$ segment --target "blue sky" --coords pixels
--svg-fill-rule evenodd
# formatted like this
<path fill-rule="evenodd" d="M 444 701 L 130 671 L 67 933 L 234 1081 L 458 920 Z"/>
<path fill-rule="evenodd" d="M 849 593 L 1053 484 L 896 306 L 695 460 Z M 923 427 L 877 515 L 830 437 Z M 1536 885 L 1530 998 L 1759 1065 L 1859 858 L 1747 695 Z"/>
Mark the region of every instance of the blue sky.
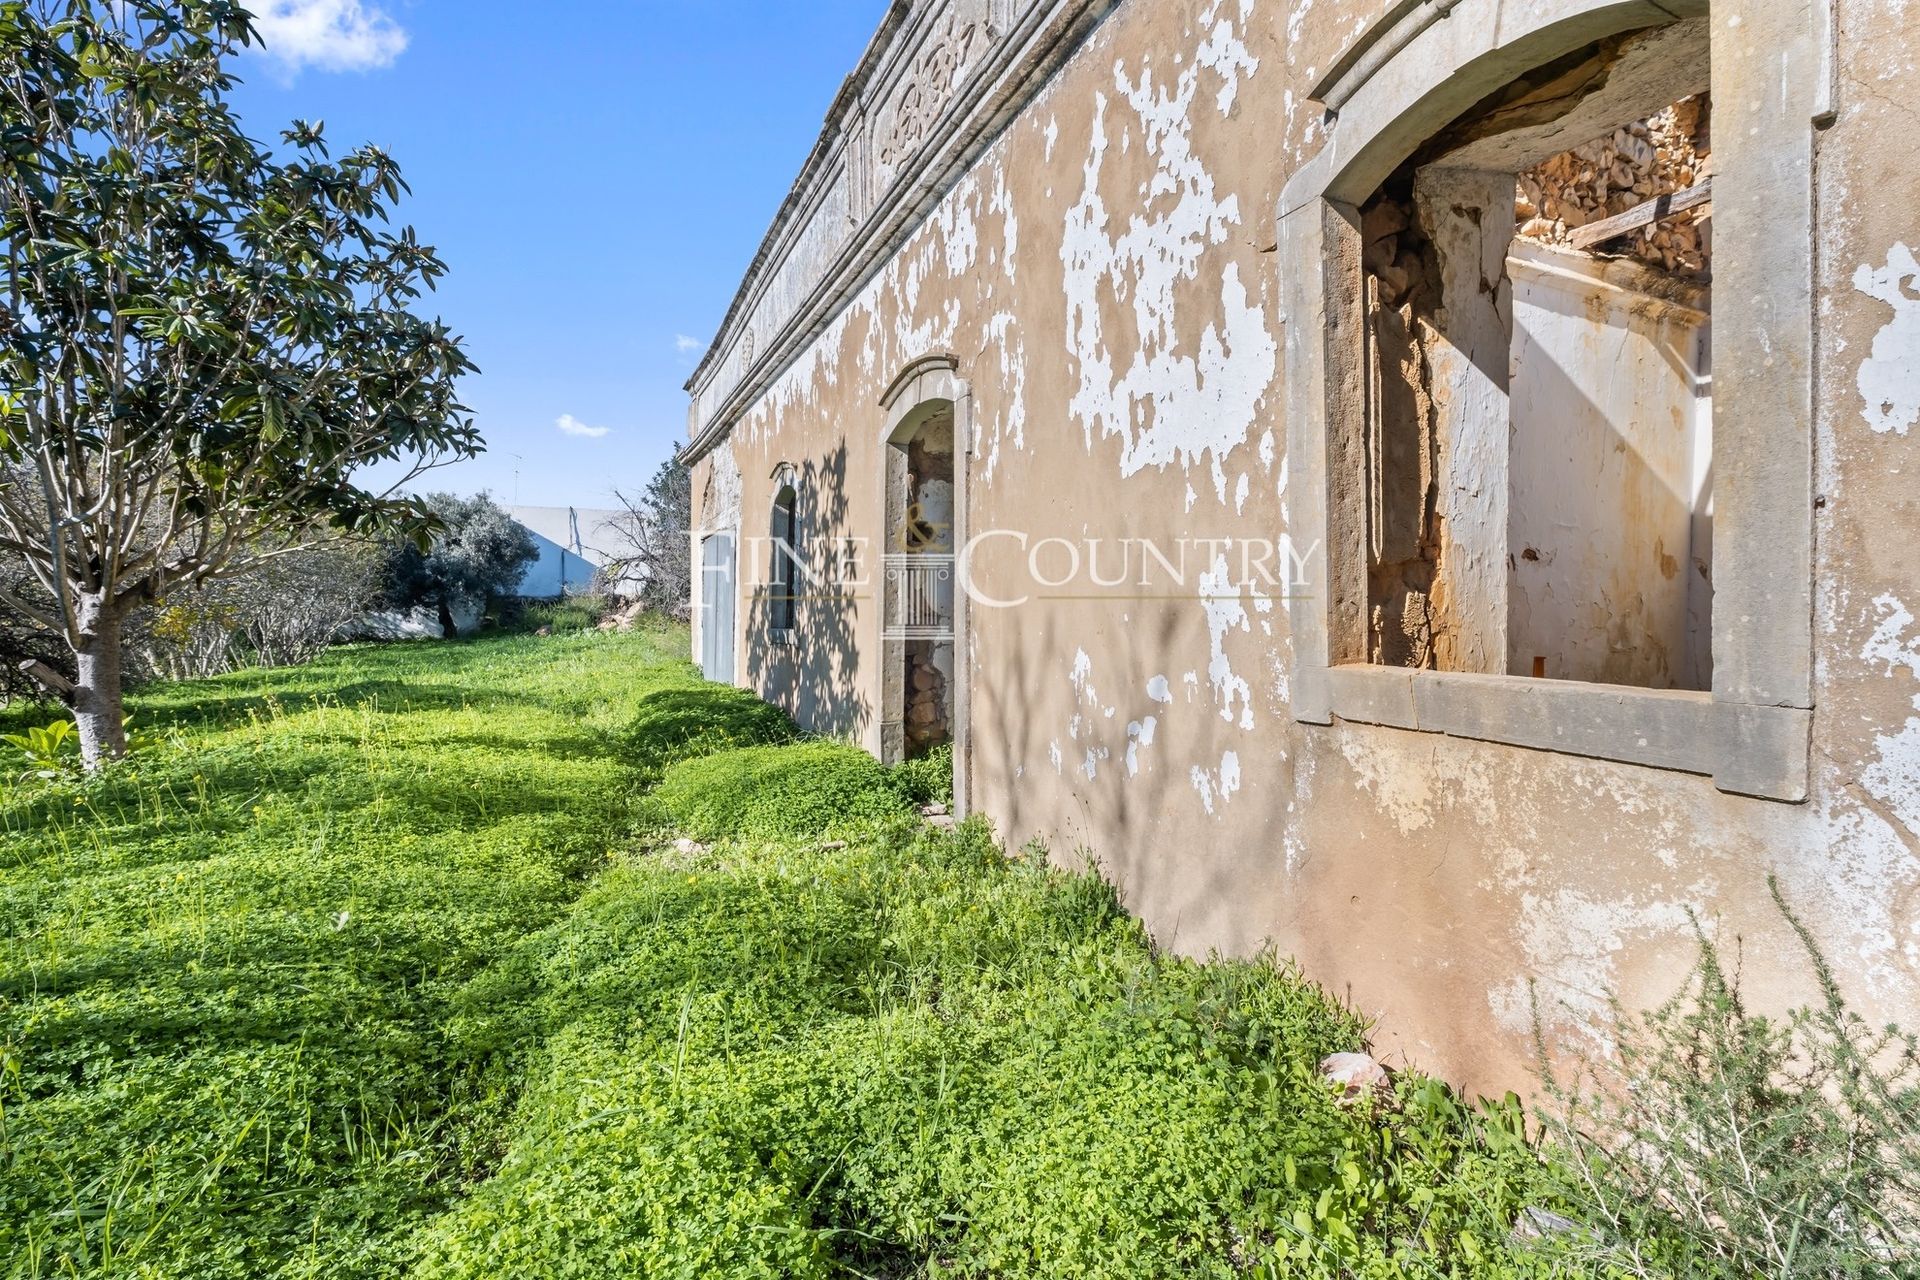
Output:
<path fill-rule="evenodd" d="M 335 153 L 367 140 L 393 152 L 415 192 L 401 213 L 449 263 L 449 276 L 425 304 L 464 336 L 481 371 L 462 385 L 490 446 L 487 457 L 433 473 L 421 487 L 491 491 L 503 502 L 607 506 L 615 485 L 634 492 L 685 435 L 685 380 L 723 317 L 734 287 L 816 136 L 827 107 L 884 13 L 881 0 L 253 0 L 270 52 L 245 58 L 235 102 L 253 136 L 269 141 L 289 118 L 324 118 Z"/>

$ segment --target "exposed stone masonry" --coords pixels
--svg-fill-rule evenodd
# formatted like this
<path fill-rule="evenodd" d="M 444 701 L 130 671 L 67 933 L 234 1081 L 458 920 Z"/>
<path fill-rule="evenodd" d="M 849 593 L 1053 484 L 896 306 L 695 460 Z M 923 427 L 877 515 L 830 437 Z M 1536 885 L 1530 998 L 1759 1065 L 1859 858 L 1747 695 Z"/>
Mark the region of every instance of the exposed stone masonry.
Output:
<path fill-rule="evenodd" d="M 1552 245 L 1567 246 L 1571 230 L 1626 211 L 1650 199 L 1685 189 L 1708 177 L 1711 171 L 1710 98 L 1700 95 L 1677 102 L 1649 118 L 1617 128 L 1611 134 L 1552 157 L 1518 176 L 1516 211 L 1520 237 Z M 1708 204 L 1672 216 L 1611 243 L 1607 248 L 1668 272 L 1704 281 L 1710 275 L 1712 206 Z"/>
<path fill-rule="evenodd" d="M 1443 303 L 1436 251 L 1417 216 L 1409 171 L 1390 182 L 1362 212 L 1363 263 L 1367 273 L 1367 305 L 1372 357 L 1369 465 L 1370 662 L 1427 669 L 1437 662 L 1435 591 L 1445 589 L 1437 580 L 1443 532 L 1435 500 L 1441 458 L 1427 347 L 1435 337 L 1434 313 Z"/>
<path fill-rule="evenodd" d="M 917 757 L 951 739 L 947 678 L 935 663 L 936 644 L 918 640 L 907 645 L 905 667 L 907 687 L 905 738 L 908 758 Z"/>

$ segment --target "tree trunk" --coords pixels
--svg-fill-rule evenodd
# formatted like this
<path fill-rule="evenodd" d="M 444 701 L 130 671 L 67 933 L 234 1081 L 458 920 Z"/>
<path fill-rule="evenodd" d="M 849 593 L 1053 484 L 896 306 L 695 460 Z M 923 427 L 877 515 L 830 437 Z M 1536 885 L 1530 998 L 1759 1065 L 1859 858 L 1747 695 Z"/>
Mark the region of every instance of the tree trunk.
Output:
<path fill-rule="evenodd" d="M 444 639 L 450 640 L 457 639 L 459 634 L 457 625 L 447 599 L 443 598 L 438 603 L 438 616 Z"/>
<path fill-rule="evenodd" d="M 77 673 L 72 702 L 84 765 L 89 772 L 126 755 L 123 703 L 121 619 L 117 611 L 109 610 L 98 602 L 86 601 L 80 609 L 81 639 L 75 646 Z"/>

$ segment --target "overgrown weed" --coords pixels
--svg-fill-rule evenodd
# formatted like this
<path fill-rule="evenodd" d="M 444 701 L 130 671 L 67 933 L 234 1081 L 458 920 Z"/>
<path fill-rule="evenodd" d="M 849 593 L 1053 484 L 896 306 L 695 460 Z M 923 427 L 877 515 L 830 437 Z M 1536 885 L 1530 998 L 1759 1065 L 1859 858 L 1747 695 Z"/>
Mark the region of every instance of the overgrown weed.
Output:
<path fill-rule="evenodd" d="M 1636 1276 L 1881 1278 L 1920 1274 L 1920 1041 L 1896 1027 L 1872 1027 L 1849 1008 L 1819 945 L 1770 877 L 1775 904 L 1800 943 L 1820 1000 L 1774 1019 L 1748 1010 L 1739 974 L 1696 920 L 1697 963 L 1687 984 L 1666 1003 L 1642 1013 L 1614 1004 L 1607 1029 L 1613 1052 L 1581 1058 L 1569 1072 L 1542 1068 L 1553 1106 L 1543 1112 L 1587 1231 L 1569 1241 L 1569 1250 Z"/>

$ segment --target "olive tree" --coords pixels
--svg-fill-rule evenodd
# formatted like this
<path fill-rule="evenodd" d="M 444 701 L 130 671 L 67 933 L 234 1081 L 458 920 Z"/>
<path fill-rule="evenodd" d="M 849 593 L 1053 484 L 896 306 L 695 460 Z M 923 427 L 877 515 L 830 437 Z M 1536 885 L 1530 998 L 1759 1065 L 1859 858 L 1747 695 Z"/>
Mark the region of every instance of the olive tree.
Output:
<path fill-rule="evenodd" d="M 389 546 L 381 571 L 386 606 L 397 609 L 434 609 L 445 639 L 457 637 L 455 611 L 466 606 L 483 609 L 495 599 L 513 592 L 540 551 L 531 531 L 514 520 L 485 493 L 465 498 L 439 493 L 428 495 L 424 504 L 438 530 L 427 543 L 399 538 Z"/>
<path fill-rule="evenodd" d="M 447 327 L 410 309 L 445 271 L 435 252 L 388 218 L 406 189 L 393 159 L 369 146 L 334 159 L 318 124 L 295 123 L 274 149 L 250 139 L 228 105 L 231 60 L 255 38 L 251 16 L 233 0 L 0 0 L 0 464 L 0 547 L 25 562 L 38 598 L 0 586 L 6 606 L 61 638 L 72 653 L 74 677 L 53 686 L 73 707 L 89 767 L 122 753 L 122 624 L 132 611 L 299 548 L 329 526 L 367 536 L 422 519 L 400 487 L 433 462 L 479 452 L 479 437 L 453 386 L 471 364 Z M 375 487 L 364 478 L 374 463 L 389 484 Z"/>

